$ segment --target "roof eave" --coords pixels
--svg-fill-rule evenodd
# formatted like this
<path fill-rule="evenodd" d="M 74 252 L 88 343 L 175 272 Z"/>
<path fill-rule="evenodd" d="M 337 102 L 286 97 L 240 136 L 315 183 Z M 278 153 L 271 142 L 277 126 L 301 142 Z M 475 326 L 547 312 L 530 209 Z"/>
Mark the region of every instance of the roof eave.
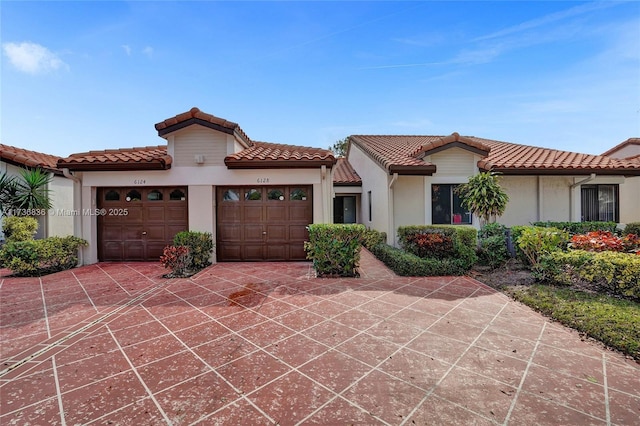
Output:
<path fill-rule="evenodd" d="M 362 186 L 362 182 L 335 182 L 334 180 L 333 185 L 334 186 L 346 186 L 344 187 L 351 186 Z"/>
<path fill-rule="evenodd" d="M 589 175 L 591 174 L 613 176 L 611 175 L 629 177 L 636 176 L 640 176 L 640 168 L 636 169 L 614 169 L 580 168 L 525 168 L 521 167 L 517 168 L 510 168 L 492 167 L 490 168 L 480 168 L 481 171 L 491 171 L 499 173 L 503 175 L 519 175 L 524 176 L 547 175 L 560 175 L 564 176 L 569 175 Z"/>
<path fill-rule="evenodd" d="M 196 124 L 231 135 L 235 134 L 235 128 L 230 128 L 208 121 L 194 117 L 188 119 L 166 127 L 158 130 L 158 136 L 162 137 L 168 134 L 195 124 Z"/>
<path fill-rule="evenodd" d="M 58 164 L 59 169 L 66 168 L 72 171 L 82 171 L 86 172 L 97 171 L 135 171 L 158 170 L 167 170 L 171 168 L 171 163 L 163 161 L 139 162 L 99 163 L 91 163 L 63 162 L 59 161 Z"/>
<path fill-rule="evenodd" d="M 322 166 L 332 167 L 335 163 L 335 159 L 299 161 L 293 160 L 256 160 L 236 159 L 227 157 L 224 161 L 228 169 L 284 169 L 319 168 Z"/>
<path fill-rule="evenodd" d="M 406 175 L 421 176 L 429 176 L 433 175 L 436 171 L 436 165 L 429 165 L 421 166 L 417 165 L 413 166 L 401 165 L 390 165 L 388 169 L 390 174 Z"/>

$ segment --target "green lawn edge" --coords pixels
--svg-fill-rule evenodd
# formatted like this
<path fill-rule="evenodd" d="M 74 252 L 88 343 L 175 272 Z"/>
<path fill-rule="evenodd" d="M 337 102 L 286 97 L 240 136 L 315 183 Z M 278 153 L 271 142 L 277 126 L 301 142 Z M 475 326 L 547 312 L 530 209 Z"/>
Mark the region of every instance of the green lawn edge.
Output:
<path fill-rule="evenodd" d="M 585 334 L 590 337 L 600 341 L 606 345 L 640 361 L 640 305 L 636 302 L 617 298 L 601 294 L 594 294 L 576 290 L 540 284 L 535 284 L 525 288 L 507 288 L 503 290 L 516 300 L 527 305 L 535 310 Z"/>

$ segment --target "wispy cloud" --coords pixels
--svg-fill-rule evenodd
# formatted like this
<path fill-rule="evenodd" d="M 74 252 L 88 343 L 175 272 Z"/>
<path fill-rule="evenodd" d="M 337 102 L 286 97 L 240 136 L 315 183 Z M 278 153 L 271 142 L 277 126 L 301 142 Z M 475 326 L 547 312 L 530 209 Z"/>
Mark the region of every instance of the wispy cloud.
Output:
<path fill-rule="evenodd" d="M 68 65 L 64 62 L 55 54 L 45 47 L 35 43 L 28 42 L 16 43 L 11 42 L 3 44 L 3 48 L 4 54 L 8 57 L 11 64 L 21 71 L 30 74 L 39 74 L 54 71 L 62 68 L 69 69 Z"/>
<path fill-rule="evenodd" d="M 130 46 L 128 45 L 122 45 L 121 47 L 123 48 L 127 56 L 131 56 L 132 50 Z"/>
<path fill-rule="evenodd" d="M 586 13 L 614 6 L 616 5 L 616 2 L 606 2 L 600 1 L 581 5 L 557 12 L 535 19 L 527 21 L 521 23 L 474 39 L 474 41 L 480 41 L 498 38 L 533 29 Z"/>
<path fill-rule="evenodd" d="M 152 58 L 153 56 L 154 50 L 152 47 L 148 46 L 146 46 L 143 50 L 142 52 L 149 58 Z"/>

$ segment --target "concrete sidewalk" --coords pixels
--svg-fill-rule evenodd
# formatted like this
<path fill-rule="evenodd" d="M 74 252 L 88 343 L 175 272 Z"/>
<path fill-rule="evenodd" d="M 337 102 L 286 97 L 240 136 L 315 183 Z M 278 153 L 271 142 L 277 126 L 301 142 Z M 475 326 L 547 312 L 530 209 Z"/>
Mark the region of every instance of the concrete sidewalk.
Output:
<path fill-rule="evenodd" d="M 391 424 L 629 425 L 638 423 L 640 415 L 640 366 L 591 342 L 583 341 L 577 333 L 553 322 L 469 277 L 398 278 L 365 251 L 359 279 L 315 279 L 309 263 L 230 263 L 214 265 L 190 279 L 164 279 L 160 264 L 142 263 L 92 265 L 39 278 L 0 277 L 0 424 L 253 424 Z"/>

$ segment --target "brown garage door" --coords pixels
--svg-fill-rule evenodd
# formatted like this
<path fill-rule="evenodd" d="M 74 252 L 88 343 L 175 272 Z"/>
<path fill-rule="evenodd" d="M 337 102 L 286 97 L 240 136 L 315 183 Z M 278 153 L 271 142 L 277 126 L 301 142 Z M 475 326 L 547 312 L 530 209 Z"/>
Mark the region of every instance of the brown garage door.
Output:
<path fill-rule="evenodd" d="M 188 229 L 187 187 L 136 187 L 134 188 L 99 188 L 97 192 L 98 207 L 104 213 L 98 216 L 98 258 L 102 261 L 157 261 L 162 254 L 164 247 L 171 244 L 175 233 Z"/>
<path fill-rule="evenodd" d="M 312 186 L 257 186 L 255 187 L 217 187 L 217 256 L 219 261 L 260 261 L 305 260 L 304 243 L 308 236 L 307 226 L 313 222 Z"/>

